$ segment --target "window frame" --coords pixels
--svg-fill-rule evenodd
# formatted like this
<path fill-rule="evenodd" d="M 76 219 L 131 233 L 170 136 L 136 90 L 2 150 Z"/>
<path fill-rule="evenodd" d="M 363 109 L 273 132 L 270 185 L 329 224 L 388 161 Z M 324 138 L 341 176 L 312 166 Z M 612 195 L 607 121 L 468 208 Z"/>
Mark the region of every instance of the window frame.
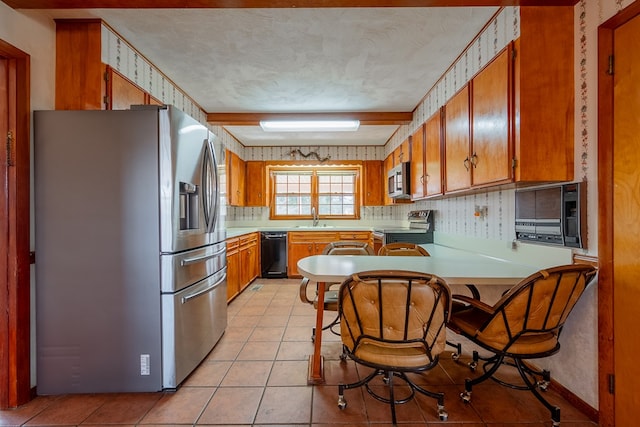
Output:
<path fill-rule="evenodd" d="M 311 207 L 315 207 L 316 212 L 319 212 L 319 192 L 318 171 L 322 174 L 333 171 L 343 173 L 349 171 L 354 173 L 354 215 L 322 215 L 318 214 L 318 219 L 331 220 L 359 220 L 361 217 L 360 213 L 362 204 L 361 200 L 362 196 L 362 164 L 356 164 L 352 163 L 344 164 L 339 164 L 333 163 L 329 165 L 320 165 L 316 163 L 302 164 L 299 162 L 284 163 L 283 161 L 276 164 L 266 165 L 266 173 L 268 178 L 269 210 L 269 220 L 313 220 L 312 214 L 289 215 L 277 214 L 275 201 L 276 193 L 275 189 L 276 183 L 275 173 L 280 172 L 311 172 Z"/>

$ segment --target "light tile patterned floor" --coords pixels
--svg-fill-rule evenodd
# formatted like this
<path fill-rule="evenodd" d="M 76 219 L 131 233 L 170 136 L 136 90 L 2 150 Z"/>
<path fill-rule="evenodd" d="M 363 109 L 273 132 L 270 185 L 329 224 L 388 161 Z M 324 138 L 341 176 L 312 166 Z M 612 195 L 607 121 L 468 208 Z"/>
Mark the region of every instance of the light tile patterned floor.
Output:
<path fill-rule="evenodd" d="M 142 393 L 42 396 L 15 410 L 0 411 L 0 425 L 5 426 L 183 426 L 310 426 L 317 427 L 340 424 L 357 427 L 390 425 L 389 406 L 374 399 L 361 389 L 345 391 L 348 405 L 344 411 L 337 408 L 337 383 L 354 381 L 359 373 L 353 361 L 339 362 L 341 345 L 338 337 L 328 332 L 323 335 L 323 350 L 326 385 L 307 386 L 308 358 L 312 351 L 311 330 L 315 322 L 315 312 L 311 306 L 301 303 L 298 298 L 298 280 L 258 279 L 230 304 L 228 329 L 218 345 L 175 393 Z M 445 405 L 450 417 L 447 422 L 438 421 L 434 400 L 420 395 L 406 404 L 397 407 L 398 422 L 405 426 L 494 427 L 516 426 L 539 427 L 551 425 L 548 411 L 527 392 L 511 390 L 493 383 L 475 386 L 472 403 L 464 404 L 458 397 L 463 388 L 464 378 L 470 376 L 470 370 L 462 363 L 454 363 L 448 353 L 441 357 L 440 365 L 418 379 L 421 383 L 445 392 Z M 546 395 L 562 408 L 562 427 L 596 426 L 588 418 L 550 390 Z"/>

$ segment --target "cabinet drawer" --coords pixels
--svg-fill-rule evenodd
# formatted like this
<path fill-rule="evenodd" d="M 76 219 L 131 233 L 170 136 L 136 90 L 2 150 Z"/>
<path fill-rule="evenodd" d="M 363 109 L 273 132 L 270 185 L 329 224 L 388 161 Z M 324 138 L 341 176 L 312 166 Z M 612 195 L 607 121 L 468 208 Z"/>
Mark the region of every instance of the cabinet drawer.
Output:
<path fill-rule="evenodd" d="M 368 241 L 370 237 L 370 232 L 366 231 L 345 231 L 339 233 L 339 239 L 342 240 L 349 240 Z"/>
<path fill-rule="evenodd" d="M 329 242 L 334 241 L 338 239 L 338 233 L 334 232 L 321 232 L 288 232 L 288 239 L 290 243 L 318 242 Z"/>

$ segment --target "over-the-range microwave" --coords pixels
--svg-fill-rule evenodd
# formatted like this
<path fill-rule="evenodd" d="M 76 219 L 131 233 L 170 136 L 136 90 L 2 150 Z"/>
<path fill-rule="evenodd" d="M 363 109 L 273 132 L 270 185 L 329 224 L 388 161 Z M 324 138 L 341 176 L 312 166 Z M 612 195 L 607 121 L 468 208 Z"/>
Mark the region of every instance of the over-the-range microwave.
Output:
<path fill-rule="evenodd" d="M 387 178 L 387 189 L 389 197 L 394 198 L 406 199 L 410 198 L 410 179 L 409 162 L 402 162 L 388 171 Z"/>
<path fill-rule="evenodd" d="M 586 229 L 586 182 L 579 182 L 535 188 L 517 189 L 515 195 L 515 211 L 516 217 L 515 224 L 516 240 L 544 243 L 570 247 L 587 248 Z"/>

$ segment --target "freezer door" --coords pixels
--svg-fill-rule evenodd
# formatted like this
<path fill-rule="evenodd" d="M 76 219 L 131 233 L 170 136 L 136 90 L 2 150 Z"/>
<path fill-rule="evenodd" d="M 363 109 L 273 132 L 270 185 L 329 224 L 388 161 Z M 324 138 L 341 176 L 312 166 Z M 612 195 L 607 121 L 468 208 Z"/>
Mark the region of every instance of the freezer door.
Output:
<path fill-rule="evenodd" d="M 176 254 L 163 254 L 160 256 L 161 262 L 161 291 L 164 293 L 173 293 L 189 286 L 217 272 L 226 266 L 226 242 L 216 244 Z"/>
<path fill-rule="evenodd" d="M 221 241 L 220 237 L 209 233 L 213 230 L 216 217 L 218 194 L 217 170 L 215 164 L 215 155 L 211 147 L 208 129 L 193 118 L 172 106 L 158 110 L 159 118 L 159 159 L 161 246 L 161 253 L 172 253 L 190 249 Z"/>
<path fill-rule="evenodd" d="M 227 324 L 227 300 L 226 267 L 217 273 L 175 294 L 162 294 L 162 336 L 163 372 L 163 389 L 171 390 L 176 388 L 199 364 L 213 348 L 223 334 Z"/>

